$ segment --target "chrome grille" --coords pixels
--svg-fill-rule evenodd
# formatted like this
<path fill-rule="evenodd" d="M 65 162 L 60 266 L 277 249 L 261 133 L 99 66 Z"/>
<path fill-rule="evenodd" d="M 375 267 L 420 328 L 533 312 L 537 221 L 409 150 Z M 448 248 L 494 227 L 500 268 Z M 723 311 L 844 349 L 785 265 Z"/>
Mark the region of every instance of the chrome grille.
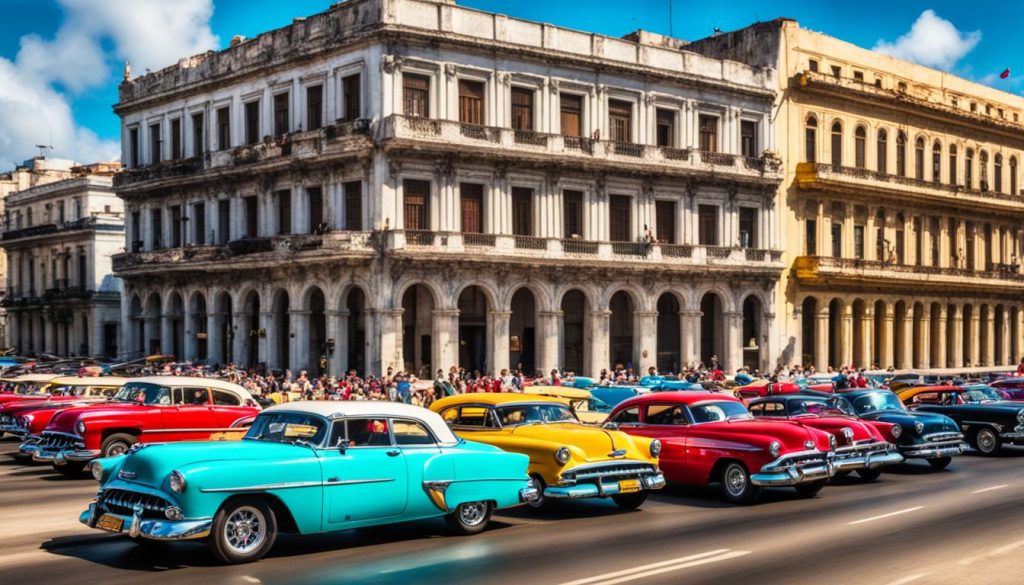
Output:
<path fill-rule="evenodd" d="M 129 516 L 133 514 L 136 505 L 141 505 L 143 509 L 142 517 L 164 518 L 164 510 L 173 504 L 162 497 L 123 489 L 106 489 L 98 499 L 98 506 L 111 513 Z"/>
<path fill-rule="evenodd" d="M 656 473 L 656 469 L 653 464 L 641 462 L 611 462 L 575 467 L 564 472 L 560 475 L 563 481 L 580 483 L 606 479 L 613 480 L 636 478 Z"/>
<path fill-rule="evenodd" d="M 961 441 L 963 438 L 963 434 L 956 432 L 942 432 L 938 433 L 934 433 L 923 436 L 924 440 L 930 443 L 956 441 Z"/>
<path fill-rule="evenodd" d="M 0 415 L 0 424 L 6 425 L 11 424 L 13 424 L 14 420 L 12 415 L 5 414 L 1 414 L 3 415 Z"/>
<path fill-rule="evenodd" d="M 79 447 L 83 445 L 81 438 L 73 435 L 58 432 L 46 431 L 42 433 L 39 444 L 43 449 L 50 450 L 61 450 Z"/>

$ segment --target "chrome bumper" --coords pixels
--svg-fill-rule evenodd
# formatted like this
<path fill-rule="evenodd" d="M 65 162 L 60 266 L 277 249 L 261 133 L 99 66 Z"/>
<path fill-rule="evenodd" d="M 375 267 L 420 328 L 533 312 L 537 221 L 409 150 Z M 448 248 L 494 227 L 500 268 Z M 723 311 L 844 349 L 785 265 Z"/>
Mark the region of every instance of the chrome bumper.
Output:
<path fill-rule="evenodd" d="M 850 471 L 867 468 L 872 469 L 887 465 L 902 463 L 905 457 L 895 450 L 892 444 L 885 442 L 877 442 L 864 445 L 847 447 L 837 450 L 833 465 L 836 471 Z"/>
<path fill-rule="evenodd" d="M 572 499 L 596 497 L 609 497 L 622 493 L 619 480 L 606 481 L 599 479 L 592 483 L 579 483 L 574 485 L 560 486 L 549 486 L 544 489 L 544 497 L 559 499 Z M 660 489 L 664 487 L 666 483 L 664 477 L 660 472 L 635 478 L 623 478 L 622 482 L 634 479 L 640 481 L 640 491 Z"/>
<path fill-rule="evenodd" d="M 915 458 L 928 459 L 933 459 L 956 456 L 962 454 L 966 449 L 966 444 L 961 441 L 952 443 L 948 442 L 940 444 L 931 444 L 925 443 L 916 445 L 900 446 L 898 451 L 907 459 Z"/>
<path fill-rule="evenodd" d="M 1024 432 L 1015 431 L 1011 432 L 1002 433 L 999 435 L 1001 439 L 1011 442 L 1024 441 Z"/>
<path fill-rule="evenodd" d="M 751 483 L 758 486 L 789 486 L 829 479 L 835 474 L 835 470 L 832 458 L 832 453 L 817 451 L 805 451 L 785 455 L 774 461 L 763 466 L 760 472 L 751 475 Z M 796 462 L 796 460 L 810 458 L 815 458 L 810 461 Z"/>
<path fill-rule="evenodd" d="M 522 503 L 532 503 L 537 501 L 540 497 L 540 491 L 532 482 L 529 486 L 519 490 L 519 501 Z"/>
<path fill-rule="evenodd" d="M 15 425 L 0 425 L 0 438 L 6 435 L 18 438 L 23 438 L 28 434 L 28 430 L 26 428 Z"/>
<path fill-rule="evenodd" d="M 140 506 L 131 517 L 98 510 L 96 504 L 92 502 L 87 510 L 81 513 L 79 521 L 91 528 L 95 528 L 100 516 L 111 516 L 119 518 L 123 521 L 121 533 L 126 533 L 133 538 L 144 538 L 164 541 L 185 540 L 203 538 L 209 535 L 212 525 L 213 518 L 202 518 L 177 521 L 150 519 L 142 519 Z"/>
<path fill-rule="evenodd" d="M 39 462 L 48 462 L 57 465 L 63 465 L 72 462 L 77 462 L 84 463 L 100 457 L 100 450 L 79 449 L 55 451 L 46 449 L 40 446 L 36 445 L 37 449 L 32 454 L 32 460 Z"/>

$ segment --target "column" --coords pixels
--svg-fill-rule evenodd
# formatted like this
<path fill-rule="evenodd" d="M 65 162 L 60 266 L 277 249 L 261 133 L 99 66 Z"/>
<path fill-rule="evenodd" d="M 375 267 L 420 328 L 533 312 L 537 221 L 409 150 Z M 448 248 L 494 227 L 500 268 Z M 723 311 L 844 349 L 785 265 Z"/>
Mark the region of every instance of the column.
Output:
<path fill-rule="evenodd" d="M 334 340 L 334 350 L 328 356 L 328 372 L 332 375 L 339 378 L 345 375 L 351 366 L 347 363 L 348 353 L 348 323 L 350 312 L 346 310 L 329 309 L 325 311 L 326 325 L 326 338 Z"/>
<path fill-rule="evenodd" d="M 995 322 L 995 312 L 994 305 L 988 305 L 988 311 L 984 325 L 986 332 L 984 350 L 984 366 L 990 366 L 996 365 L 995 344 L 995 337 L 996 333 Z"/>
<path fill-rule="evenodd" d="M 537 352 L 536 366 L 546 377 L 554 369 L 559 368 L 565 364 L 559 358 L 559 351 L 562 338 L 562 320 L 565 314 L 561 311 L 542 311 L 537 313 L 537 330 L 536 334 Z"/>
<path fill-rule="evenodd" d="M 920 331 L 918 340 L 920 361 L 919 363 L 914 366 L 924 369 L 932 368 L 931 359 L 931 350 L 932 344 L 931 339 L 931 320 L 929 310 L 925 309 L 920 320 Z"/>
<path fill-rule="evenodd" d="M 908 306 L 900 323 L 895 324 L 901 328 L 902 345 L 901 352 L 903 358 L 896 368 L 909 369 L 913 367 L 913 311 L 911 306 Z"/>
<path fill-rule="evenodd" d="M 1016 328 L 1016 341 L 1015 346 L 1017 350 L 1017 355 L 1010 356 L 1013 362 L 1018 362 L 1022 359 L 1024 351 L 1024 307 L 1018 307 L 1015 318 L 1017 327 Z"/>
<path fill-rule="evenodd" d="M 184 357 L 185 361 L 192 361 L 196 359 L 198 354 L 196 337 L 197 329 L 194 317 L 191 313 L 186 312 L 183 318 L 183 325 L 184 337 L 183 341 Z"/>
<path fill-rule="evenodd" d="M 246 312 L 235 312 L 233 315 L 232 350 L 232 356 L 233 360 L 237 365 L 251 367 L 256 365 L 248 363 L 249 354 L 246 351 L 248 343 L 257 343 L 256 339 L 250 336 L 250 313 Z"/>
<path fill-rule="evenodd" d="M 935 348 L 935 359 L 932 360 L 930 365 L 934 368 L 944 368 L 949 367 L 947 361 L 947 335 L 948 337 L 946 307 L 940 305 L 936 329 L 936 339 L 931 340 L 932 344 Z"/>
<path fill-rule="evenodd" d="M 968 348 L 971 367 L 976 367 L 980 364 L 981 346 L 980 332 L 981 328 L 980 314 L 979 305 L 972 308 L 969 326 L 970 328 L 970 347 Z"/>
<path fill-rule="evenodd" d="M 590 363 L 591 374 L 595 376 L 603 369 L 608 369 L 610 365 L 610 317 L 613 313 L 609 310 L 597 310 L 590 313 L 589 339 L 587 341 L 587 347 L 591 356 Z"/>
<path fill-rule="evenodd" d="M 310 318 L 313 312 L 306 310 L 298 310 L 294 309 L 288 311 L 289 317 L 289 329 L 286 333 L 288 339 L 289 363 L 293 372 L 297 377 L 300 370 L 310 370 L 319 356 L 318 348 L 310 348 L 309 333 L 311 329 Z"/>
<path fill-rule="evenodd" d="M 275 354 L 277 353 L 274 333 L 277 327 L 275 321 L 273 311 L 261 311 L 258 316 L 259 320 L 257 330 L 264 333 L 261 335 L 257 335 L 254 339 L 257 345 L 257 364 L 261 362 L 265 363 L 268 368 L 275 368 L 280 366 L 280 358 Z"/>
<path fill-rule="evenodd" d="M 865 303 L 865 307 L 862 319 L 859 325 L 861 328 L 861 333 L 862 349 L 861 347 L 862 363 L 857 367 L 872 368 L 873 366 L 875 341 L 874 340 L 874 309 L 873 304 Z"/>
<path fill-rule="evenodd" d="M 962 307 L 959 305 L 954 305 L 954 310 L 952 314 L 947 314 L 946 325 L 953 328 L 952 334 L 952 347 L 947 348 L 949 354 L 952 359 L 947 361 L 947 367 L 958 368 L 963 366 L 963 346 L 964 342 L 963 333 L 963 318 Z"/>
<path fill-rule="evenodd" d="M 851 303 L 844 303 L 841 318 L 841 347 L 840 362 L 839 366 L 847 366 L 853 363 L 853 332 L 854 328 L 853 315 L 853 308 Z"/>
<path fill-rule="evenodd" d="M 879 366 L 884 369 L 895 365 L 894 348 L 895 335 L 894 334 L 894 323 L 895 319 L 894 310 L 894 303 L 885 300 L 884 304 L 886 313 L 883 317 L 883 328 L 882 339 L 875 341 L 879 344 L 880 362 Z"/>
<path fill-rule="evenodd" d="M 684 367 L 695 366 L 700 362 L 700 318 L 702 314 L 700 311 L 689 310 L 685 310 L 680 312 L 682 341 L 681 346 L 681 362 Z"/>
<path fill-rule="evenodd" d="M 820 372 L 826 372 L 829 365 L 828 363 L 829 335 L 829 312 L 827 307 L 823 310 L 818 310 L 815 315 L 815 367 Z"/>
<path fill-rule="evenodd" d="M 638 364 L 636 371 L 639 375 L 646 375 L 650 368 L 657 366 L 657 331 L 658 311 L 633 311 L 634 346 L 637 348 L 634 352 L 634 363 Z"/>
<path fill-rule="evenodd" d="M 725 327 L 725 349 L 723 358 L 725 362 L 724 372 L 728 373 L 733 373 L 743 366 L 743 338 L 742 340 L 743 315 L 741 311 L 723 313 L 723 319 Z"/>
<path fill-rule="evenodd" d="M 995 365 L 1014 365 L 1013 358 L 1010 354 L 1011 337 L 1010 324 L 1011 315 L 1009 307 L 1004 306 L 1003 314 L 1003 318 L 1001 322 L 1001 328 L 998 333 L 1001 339 L 1001 350 L 1000 355 L 996 356 L 998 360 Z"/>
<path fill-rule="evenodd" d="M 803 366 L 804 345 L 803 334 L 803 310 L 802 303 L 795 303 L 792 307 L 792 319 L 790 325 L 790 330 L 798 333 L 791 337 L 792 343 L 792 353 L 788 364 L 782 364 L 787 365 L 799 364 Z M 785 332 L 788 338 L 788 331 Z M 780 353 L 780 362 L 782 357 Z"/>
<path fill-rule="evenodd" d="M 173 328 L 172 315 L 165 313 L 160 316 L 160 352 L 163 354 L 168 354 L 174 352 L 173 341 Z M 175 356 L 178 360 L 183 356 Z"/>
<path fill-rule="evenodd" d="M 458 309 L 436 309 L 432 312 L 433 318 L 433 325 L 432 329 L 434 362 L 433 369 L 442 369 L 446 372 L 453 365 L 458 365 L 459 356 L 458 347 L 458 323 L 459 313 Z"/>
<path fill-rule="evenodd" d="M 510 368 L 509 344 L 511 311 L 490 311 L 489 316 L 491 323 L 490 331 L 491 337 L 487 343 L 491 351 L 488 361 L 495 376 L 500 375 L 501 370 Z"/>
<path fill-rule="evenodd" d="M 381 364 L 381 374 L 386 373 L 387 369 L 391 368 L 396 372 L 404 369 L 402 321 L 405 309 L 398 309 L 386 309 L 379 311 L 380 319 L 380 329 L 379 333 L 380 345 L 379 359 Z"/>
<path fill-rule="evenodd" d="M 222 355 L 221 349 L 224 334 L 223 325 L 226 314 L 222 313 L 215 313 L 209 312 L 206 317 L 207 349 L 207 363 L 212 365 L 215 364 L 223 364 L 226 357 Z"/>

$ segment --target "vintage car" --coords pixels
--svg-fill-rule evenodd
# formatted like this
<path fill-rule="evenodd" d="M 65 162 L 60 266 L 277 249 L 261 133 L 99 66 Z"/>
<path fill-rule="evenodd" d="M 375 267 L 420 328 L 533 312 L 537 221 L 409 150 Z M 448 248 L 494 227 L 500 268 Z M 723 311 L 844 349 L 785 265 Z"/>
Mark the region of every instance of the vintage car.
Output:
<path fill-rule="evenodd" d="M 664 479 L 658 467 L 659 441 L 635 437 L 582 424 L 570 408 L 557 398 L 535 395 L 497 393 L 493 394 L 463 394 L 439 400 L 431 406 L 458 435 L 468 440 L 490 444 L 508 451 L 528 455 L 530 460 L 529 472 L 540 494 L 532 504 L 540 508 L 552 499 L 610 497 L 621 507 L 635 510 L 645 501 L 650 491 L 664 486 Z"/>
<path fill-rule="evenodd" d="M 1024 377 L 1013 376 L 997 380 L 991 383 L 990 386 L 1000 393 L 1004 400 L 1016 402 L 1024 402 Z"/>
<path fill-rule="evenodd" d="M 793 486 L 801 496 L 814 496 L 826 485 L 834 473 L 833 462 L 836 438 L 827 432 L 789 421 L 768 421 L 754 419 L 739 399 L 728 395 L 687 392 L 667 392 L 644 395 L 619 403 L 604 426 L 637 436 L 660 440 L 663 446 L 660 462 L 668 482 L 692 485 L 703 485 L 720 482 L 727 500 L 742 504 L 756 503 L 764 486 Z"/>
<path fill-rule="evenodd" d="M 972 448 L 985 455 L 996 455 L 1004 443 L 1024 444 L 1024 405 L 1017 402 L 1004 401 L 1000 394 L 987 385 L 966 385 L 962 386 L 924 386 L 908 388 L 898 394 L 899 398 L 910 408 L 918 412 L 929 412 L 943 414 L 954 420 Z"/>
<path fill-rule="evenodd" d="M 554 397 L 570 405 L 581 422 L 597 425 L 602 424 L 612 408 L 596 397 L 588 390 L 562 386 L 529 386 L 524 389 L 524 394 Z"/>
<path fill-rule="evenodd" d="M 21 438 L 33 435 L 38 436 L 58 410 L 100 402 L 112 399 L 128 379 L 116 377 L 59 377 L 50 382 L 45 389 L 49 394 L 45 399 L 37 400 L 8 402 L 0 405 L 0 435 L 6 434 Z"/>
<path fill-rule="evenodd" d="M 94 502 L 80 515 L 80 521 L 90 527 L 158 541 L 205 539 L 215 556 L 225 563 L 255 562 L 271 549 L 279 532 L 309 534 L 443 516 L 454 532 L 474 534 L 485 529 L 494 509 L 516 506 L 537 495 L 526 472 L 529 459 L 525 456 L 458 439 L 436 414 L 416 406 L 376 401 L 308 401 L 271 407 L 259 414 L 242 441 L 136 445 L 124 456 L 94 460 L 89 471 L 102 484 Z"/>
<path fill-rule="evenodd" d="M 881 475 L 882 467 L 900 463 L 905 459 L 898 452 L 895 445 L 889 441 L 889 437 L 874 425 L 860 420 L 825 400 L 801 394 L 785 394 L 751 401 L 747 408 L 754 417 L 766 420 L 788 420 L 828 432 L 836 438 L 834 466 L 837 473 L 856 472 L 864 481 L 873 481 Z"/>
<path fill-rule="evenodd" d="M 0 404 L 14 401 L 47 399 L 49 395 L 44 392 L 44 389 L 58 374 L 43 374 L 31 373 L 0 379 L 3 389 L 0 393 Z"/>
<path fill-rule="evenodd" d="M 736 397 L 746 402 L 754 399 L 783 394 L 797 393 L 804 389 L 800 385 L 793 382 L 771 382 L 765 379 L 760 379 L 752 381 L 748 384 L 734 388 L 733 392 Z"/>
<path fill-rule="evenodd" d="M 237 427 L 239 422 L 255 415 L 261 410 L 248 391 L 236 384 L 209 378 L 153 376 L 129 380 L 111 401 L 58 410 L 38 439 L 32 438 L 21 444 L 20 452 L 40 462 L 49 462 L 61 473 L 73 476 L 81 473 L 87 462 L 100 457 L 109 457 L 123 453 L 136 443 L 168 442 L 190 440 L 207 440 L 213 433 Z"/>

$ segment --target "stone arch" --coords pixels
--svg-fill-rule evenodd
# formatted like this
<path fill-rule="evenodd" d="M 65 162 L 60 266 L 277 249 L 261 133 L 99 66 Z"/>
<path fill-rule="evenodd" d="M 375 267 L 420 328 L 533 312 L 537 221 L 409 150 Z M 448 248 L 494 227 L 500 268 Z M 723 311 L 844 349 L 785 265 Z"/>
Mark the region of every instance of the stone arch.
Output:
<path fill-rule="evenodd" d="M 977 365 L 984 366 L 989 366 L 993 365 L 991 350 L 993 346 L 992 331 L 989 327 L 992 317 L 992 306 L 987 303 L 982 303 L 978 309 L 979 333 L 977 342 L 979 349 L 979 360 Z"/>
<path fill-rule="evenodd" d="M 590 331 L 590 314 L 594 305 L 592 300 L 585 291 L 578 288 L 569 288 L 560 295 L 559 308 L 562 313 L 562 343 L 559 362 L 565 372 L 573 372 L 581 376 L 592 371 L 593 367 L 590 363 L 589 346 L 587 342 Z"/>
<path fill-rule="evenodd" d="M 720 368 L 726 367 L 731 369 L 734 364 L 726 363 L 726 349 L 724 335 L 725 314 L 727 311 L 724 297 L 712 287 L 700 297 L 700 359 L 708 368 L 715 364 Z"/>
<path fill-rule="evenodd" d="M 875 342 L 873 355 L 874 367 L 883 369 L 893 365 L 887 362 L 890 354 L 888 352 L 892 345 L 892 340 L 888 337 L 886 329 L 885 322 L 888 317 L 888 307 L 886 302 L 882 300 L 876 300 L 874 306 L 874 321 L 873 325 Z"/>
<path fill-rule="evenodd" d="M 648 310 L 645 294 L 632 284 L 624 283 L 606 287 L 601 294 L 599 302 L 599 308 L 609 308 L 612 298 L 620 293 L 628 294 L 635 311 L 643 311 Z"/>
<path fill-rule="evenodd" d="M 765 353 L 762 348 L 767 337 L 767 325 L 764 315 L 764 305 L 757 295 L 747 294 L 741 303 L 742 311 L 742 337 L 743 365 L 753 370 L 762 370 L 766 369 Z"/>
<path fill-rule="evenodd" d="M 440 341 L 435 333 L 435 320 L 434 313 L 438 306 L 437 297 L 433 288 L 427 284 L 419 282 L 412 282 L 402 288 L 398 303 L 402 310 L 401 329 L 402 366 L 405 371 L 426 379 L 431 379 L 434 370 L 449 365 L 439 360 L 443 357 L 437 348 Z"/>
<path fill-rule="evenodd" d="M 167 307 L 165 309 L 165 313 L 170 330 L 169 347 L 161 349 L 166 353 L 170 353 L 180 360 L 186 359 L 184 348 L 185 328 L 185 307 L 183 298 L 180 292 L 174 290 L 168 297 Z"/>
<path fill-rule="evenodd" d="M 863 299 L 859 298 L 855 298 L 851 304 L 852 328 L 852 336 L 851 334 L 852 347 L 850 353 L 853 361 L 853 365 L 859 368 L 866 368 L 870 359 L 869 353 L 870 353 L 867 342 L 869 338 L 866 320 L 867 312 L 867 305 Z"/>
<path fill-rule="evenodd" d="M 286 288 L 278 288 L 271 293 L 270 318 L 267 329 L 267 334 L 269 346 L 269 357 L 268 361 L 271 368 L 283 371 L 292 367 L 290 356 L 292 330 L 291 315 L 291 296 Z"/>
<path fill-rule="evenodd" d="M 220 291 L 214 295 L 214 303 L 215 327 L 217 332 L 216 343 L 211 343 L 210 348 L 211 356 L 215 356 L 221 363 L 233 363 L 235 360 L 233 340 L 236 333 L 234 318 L 234 304 L 231 294 L 226 291 Z"/>
<path fill-rule="evenodd" d="M 539 282 L 529 279 L 519 282 L 512 282 L 507 286 L 503 287 L 498 298 L 498 307 L 505 308 L 511 308 L 513 300 L 516 294 L 525 289 L 529 291 L 533 298 L 538 312 L 542 312 L 555 310 L 550 288 Z"/>
<path fill-rule="evenodd" d="M 636 300 L 626 286 L 613 294 L 608 301 L 609 319 L 610 367 L 617 369 L 620 365 L 627 369 L 638 370 L 638 362 L 635 350 L 637 346 L 634 328 L 636 320 L 634 314 L 637 309 Z"/>
<path fill-rule="evenodd" d="M 842 327 L 843 323 L 844 302 L 841 298 L 835 297 L 829 301 L 827 309 L 828 314 L 827 345 L 827 362 L 821 365 L 834 367 L 838 369 L 842 364 L 844 351 Z"/>
<path fill-rule="evenodd" d="M 973 305 L 969 303 L 963 306 L 962 311 L 962 343 L 961 347 L 962 363 L 964 367 L 977 365 L 972 359 L 972 348 L 977 348 L 978 341 L 974 336 L 972 330 L 973 329 L 971 321 L 975 318 L 975 309 Z"/>
<path fill-rule="evenodd" d="M 298 335 L 306 335 L 307 350 L 300 353 L 300 360 L 304 358 L 307 362 L 306 368 L 311 376 L 319 376 L 326 373 L 330 349 L 327 344 L 327 297 L 321 287 L 317 285 L 312 285 L 303 292 L 300 298 L 302 307 L 306 322 L 306 326 L 298 329 Z"/>
<path fill-rule="evenodd" d="M 205 294 L 201 291 L 196 290 L 189 296 L 188 315 L 186 331 L 187 338 L 186 349 L 186 358 L 198 360 L 205 363 L 209 358 L 208 345 L 209 333 L 207 329 L 209 309 L 207 303 Z"/>
<path fill-rule="evenodd" d="M 538 363 L 537 344 L 538 320 L 538 299 L 533 287 L 525 284 L 516 288 L 508 301 L 509 313 L 509 349 L 508 363 L 512 369 L 521 370 L 527 377 L 536 374 Z"/>
<path fill-rule="evenodd" d="M 920 368 L 925 367 L 924 364 L 930 360 L 926 359 L 929 348 L 925 346 L 925 339 L 931 336 L 925 330 L 925 323 L 928 319 L 925 315 L 924 303 L 919 302 L 915 302 L 912 307 L 911 346 L 910 366 L 914 368 Z"/>
<path fill-rule="evenodd" d="M 131 329 L 130 335 L 125 336 L 126 340 L 130 340 L 130 344 L 126 344 L 125 350 L 127 353 L 126 358 L 137 357 L 142 357 L 145 353 L 145 327 L 146 323 L 142 301 L 137 293 L 133 293 L 130 298 L 129 305 L 129 326 Z"/>
<path fill-rule="evenodd" d="M 488 373 L 491 365 L 489 351 L 492 332 L 490 313 L 494 308 L 494 291 L 478 284 L 469 284 L 461 287 L 457 297 L 458 321 L 458 364 L 471 372 Z"/>
<path fill-rule="evenodd" d="M 717 295 L 722 304 L 722 311 L 725 313 L 734 312 L 736 306 L 736 296 L 733 290 L 728 286 L 720 282 L 710 284 L 697 288 L 695 296 L 697 303 L 693 309 L 699 309 L 699 304 L 707 294 L 712 293 Z"/>
<path fill-rule="evenodd" d="M 656 368 L 663 373 L 679 373 L 682 369 L 682 330 L 681 323 L 682 305 L 677 294 L 666 290 L 657 297 L 657 345 Z"/>
<path fill-rule="evenodd" d="M 931 302 L 928 309 L 930 320 L 930 344 L 926 349 L 929 353 L 931 368 L 941 368 L 948 367 L 945 360 L 946 356 L 940 351 L 946 340 L 942 338 L 942 318 L 943 320 L 941 305 L 937 302 Z"/>
<path fill-rule="evenodd" d="M 345 288 L 342 304 L 342 313 L 347 316 L 344 333 L 346 340 L 345 370 L 356 370 L 357 374 L 364 376 L 370 373 L 370 369 L 368 345 L 370 337 L 368 329 L 370 322 L 367 316 L 371 308 L 367 291 L 361 284 L 353 284 Z"/>
<path fill-rule="evenodd" d="M 812 296 L 807 296 L 800 302 L 801 310 L 801 330 L 802 350 L 801 363 L 806 367 L 817 363 L 817 330 L 816 323 L 818 308 L 818 300 Z"/>
<path fill-rule="evenodd" d="M 473 287 L 477 288 L 486 300 L 489 310 L 498 310 L 499 304 L 501 297 L 494 282 L 478 279 L 474 279 L 462 283 L 456 288 L 454 293 L 451 298 L 458 299 L 462 297 L 463 293 Z"/>
<path fill-rule="evenodd" d="M 260 351 L 261 339 L 266 337 L 266 329 L 261 323 L 261 314 L 263 306 L 259 292 L 253 288 L 239 294 L 237 305 L 241 316 L 238 334 L 241 338 L 240 344 L 241 350 L 236 358 L 244 362 L 246 366 L 253 368 L 260 364 L 262 356 Z"/>
<path fill-rule="evenodd" d="M 906 369 L 910 367 L 910 352 L 906 351 L 907 344 L 910 333 L 904 325 L 908 320 L 909 311 L 905 301 L 899 300 L 894 304 L 893 313 L 893 345 L 894 367 L 897 369 Z"/>

